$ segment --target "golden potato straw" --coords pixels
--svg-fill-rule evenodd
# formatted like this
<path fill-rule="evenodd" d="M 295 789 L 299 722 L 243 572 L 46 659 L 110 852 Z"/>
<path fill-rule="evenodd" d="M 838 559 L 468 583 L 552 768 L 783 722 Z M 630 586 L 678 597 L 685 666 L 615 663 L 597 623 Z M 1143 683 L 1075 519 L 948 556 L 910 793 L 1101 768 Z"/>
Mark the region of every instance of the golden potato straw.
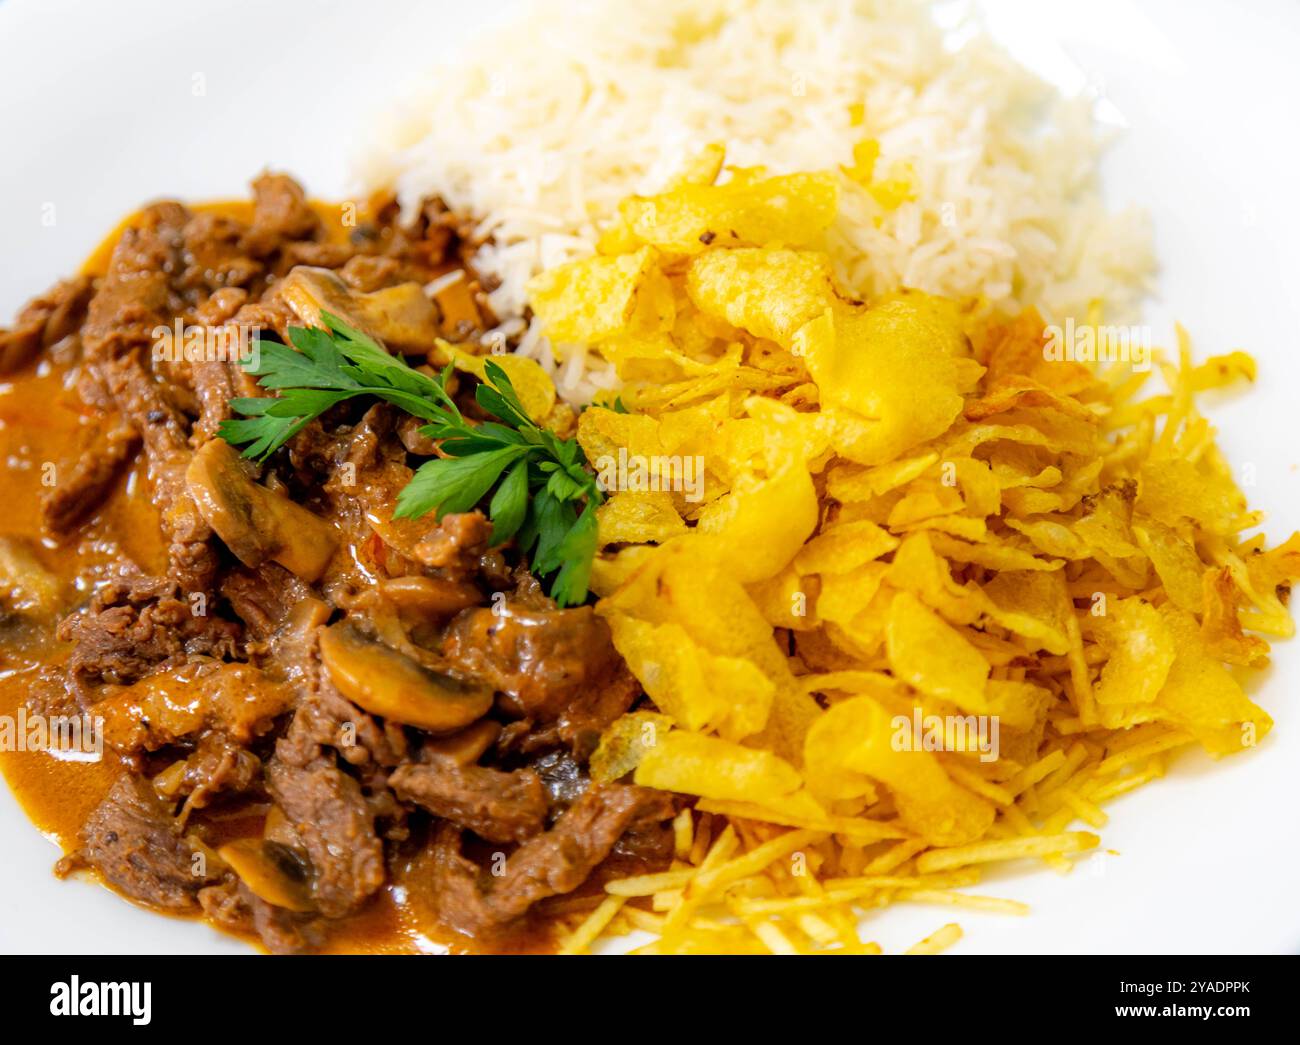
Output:
<path fill-rule="evenodd" d="M 963 934 L 960 926 L 954 922 L 942 927 L 934 933 L 915 944 L 906 951 L 906 955 L 928 955 L 937 954 L 947 949 L 960 940 Z"/>
<path fill-rule="evenodd" d="M 984 842 L 958 847 L 928 851 L 917 859 L 917 869 L 923 873 L 937 871 L 974 864 L 1072 853 L 1094 848 L 1100 842 L 1097 835 L 1086 832 L 1070 832 L 1059 834 Z"/>

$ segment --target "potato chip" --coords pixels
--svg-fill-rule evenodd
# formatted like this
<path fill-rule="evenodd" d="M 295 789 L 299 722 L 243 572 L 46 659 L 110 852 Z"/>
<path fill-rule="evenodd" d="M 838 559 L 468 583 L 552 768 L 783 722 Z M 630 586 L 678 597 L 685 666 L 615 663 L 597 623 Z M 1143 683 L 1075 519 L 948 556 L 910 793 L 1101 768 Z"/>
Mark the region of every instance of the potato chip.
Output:
<path fill-rule="evenodd" d="M 892 590 L 885 593 L 882 601 L 876 602 L 889 569 L 888 563 L 868 561 L 845 571 L 829 571 L 821 577 L 816 607 L 817 619 L 836 623 L 852 632 L 864 631 L 859 638 L 865 647 L 870 648 L 883 641 L 887 607 L 894 594 Z"/>
<path fill-rule="evenodd" d="M 577 438 L 589 462 L 598 472 L 606 461 L 617 461 L 621 448 L 627 455 L 651 460 L 669 454 L 660 437 L 660 422 L 648 415 L 625 413 L 600 407 L 592 407 L 584 410 L 579 419 Z"/>
<path fill-rule="evenodd" d="M 791 347 L 795 331 L 822 313 L 834 296 L 829 257 L 820 252 L 739 248 L 725 251 L 708 251 L 693 258 L 688 269 L 687 286 L 691 299 L 703 313 L 717 317 L 760 338 L 768 339 L 786 347 Z"/>
<path fill-rule="evenodd" d="M 818 503 L 811 476 L 799 452 L 789 453 L 787 434 L 778 429 L 771 432 L 767 455 L 769 468 L 765 477 L 749 474 L 737 478 L 728 494 L 707 506 L 699 515 L 696 533 L 709 539 L 709 552 L 730 574 L 742 582 L 751 583 L 773 577 L 789 564 L 818 524 Z"/>
<path fill-rule="evenodd" d="M 1071 559 L 1086 559 L 1090 557 L 1089 547 L 1085 541 L 1077 535 L 1069 520 L 1061 520 L 1050 518 L 1038 518 L 1027 520 L 1007 518 L 1003 521 L 1010 528 L 1026 536 L 1039 551 L 1050 556 Z"/>
<path fill-rule="evenodd" d="M 791 764 L 768 752 L 679 729 L 658 737 L 657 742 L 644 750 L 634 775 L 635 782 L 640 785 L 718 800 L 751 802 L 759 805 L 799 803 L 812 815 L 825 815 L 825 811 L 803 790 L 803 779 Z"/>
<path fill-rule="evenodd" d="M 1005 679 L 990 679 L 986 687 L 986 697 L 989 716 L 996 716 L 1003 728 L 1018 730 L 1030 730 L 1042 722 L 1043 717 L 1053 697 L 1049 690 L 1029 682 Z"/>
<path fill-rule="evenodd" d="M 770 712 L 775 686 L 751 660 L 714 654 L 695 642 L 685 628 L 675 623 L 652 623 L 618 613 L 606 616 L 616 648 L 659 708 L 681 726 L 694 730 L 712 729 L 729 738 L 741 739 L 763 729 Z"/>
<path fill-rule="evenodd" d="M 1061 568 L 1062 560 L 1039 558 L 1032 549 L 1014 544 L 1005 538 L 999 543 L 972 543 L 939 533 L 932 533 L 929 538 L 935 552 L 953 562 L 962 563 L 973 563 L 991 570 L 1037 570 L 1050 571 Z"/>
<path fill-rule="evenodd" d="M 1228 476 L 1218 475 L 1183 458 L 1148 463 L 1139 472 L 1135 510 L 1170 527 L 1177 527 L 1186 520 L 1194 519 L 1198 526 L 1212 533 L 1224 535 L 1238 531 L 1247 507 L 1245 498 Z"/>
<path fill-rule="evenodd" d="M 1263 667 L 1268 661 L 1268 643 L 1258 636 L 1245 634 L 1240 620 L 1238 606 L 1239 594 L 1231 567 L 1206 570 L 1203 576 L 1203 613 L 1201 627 L 1201 636 L 1208 650 L 1217 658 L 1229 663 L 1256 668 Z"/>
<path fill-rule="evenodd" d="M 1111 599 L 1106 603 L 1106 614 L 1092 619 L 1093 629 L 1109 656 L 1093 691 L 1104 715 L 1108 705 L 1153 704 L 1167 678 L 1176 653 L 1173 636 L 1162 615 L 1149 603 L 1139 598 Z"/>
<path fill-rule="evenodd" d="M 1082 363 L 1063 359 L 1049 359 L 1043 350 L 1048 344 L 1047 329 L 1040 314 L 1031 307 L 1009 321 L 996 318 L 971 325 L 970 332 L 975 357 L 987 367 L 989 388 L 1003 386 L 1017 379 L 1028 379 L 1061 395 L 1072 396 L 1096 386 L 1097 378 L 1094 372 Z"/>
<path fill-rule="evenodd" d="M 987 462 L 972 458 L 958 458 L 951 462 L 952 472 L 964 502 L 964 512 L 980 517 L 998 514 L 1001 507 L 1001 486 Z"/>
<path fill-rule="evenodd" d="M 670 189 L 683 185 L 712 185 L 717 179 L 722 170 L 726 153 L 725 145 L 718 143 L 712 143 L 686 160 L 674 179 L 669 184 Z"/>
<path fill-rule="evenodd" d="M 654 546 L 635 545 L 622 548 L 612 555 L 607 553 L 598 553 L 593 560 L 589 584 L 590 590 L 600 597 L 605 597 L 613 593 L 635 572 L 643 566 L 654 550 Z"/>
<path fill-rule="evenodd" d="M 613 624 L 615 616 L 622 615 L 657 624 L 675 624 L 689 633 L 692 642 L 708 652 L 724 657 L 750 660 L 777 686 L 786 686 L 791 678 L 789 666 L 768 625 L 741 584 L 723 571 L 720 564 L 709 557 L 704 547 L 687 536 L 659 547 L 618 589 L 598 606 L 597 611 Z"/>
<path fill-rule="evenodd" d="M 553 343 L 592 344 L 622 332 L 636 305 L 638 292 L 644 276 L 655 262 L 655 251 L 645 246 L 635 252 L 613 256 L 597 255 L 544 271 L 528 283 L 529 302 Z"/>
<path fill-rule="evenodd" d="M 901 591 L 890 604 L 886 633 L 889 664 L 893 674 L 927 695 L 952 703 L 965 710 L 980 712 L 987 710 L 985 686 L 989 673 L 989 664 L 982 654 L 941 618 L 910 593 Z"/>
<path fill-rule="evenodd" d="M 766 580 L 747 585 L 746 589 L 762 616 L 772 627 L 796 630 L 808 630 L 820 624 L 815 609 L 821 589 L 819 578 L 802 576 L 792 564 L 773 577 Z"/>
<path fill-rule="evenodd" d="M 1061 395 L 1027 378 L 1005 379 L 995 384 L 980 398 L 967 400 L 963 412 L 968 420 L 979 421 L 1023 407 L 1050 407 L 1069 417 L 1089 423 L 1096 423 L 1100 418 L 1085 405 L 1068 396 Z"/>
<path fill-rule="evenodd" d="M 643 492 L 626 491 L 616 493 L 597 509 L 598 539 L 601 545 L 624 543 L 660 543 L 687 532 L 687 526 L 674 507 L 672 499 L 666 492 Z"/>
<path fill-rule="evenodd" d="M 1083 539 L 1094 552 L 1099 551 L 1116 558 L 1130 558 L 1141 554 L 1131 527 L 1132 508 L 1136 493 L 1136 483 L 1130 482 L 1112 484 L 1085 502 L 1085 512 L 1073 527 L 1075 534 Z"/>
<path fill-rule="evenodd" d="M 989 600 L 976 586 L 959 584 L 953 578 L 947 563 L 936 554 L 930 538 L 927 534 L 914 534 L 907 537 L 896 551 L 886 575 L 891 585 L 898 589 L 910 592 L 920 598 L 930 607 L 956 624 L 973 624 L 989 609 Z"/>
<path fill-rule="evenodd" d="M 898 539 L 873 522 L 863 520 L 833 524 L 823 529 L 821 533 L 809 540 L 794 559 L 794 568 L 800 575 L 847 573 L 894 550 L 900 543 Z"/>
<path fill-rule="evenodd" d="M 837 500 L 845 502 L 870 500 L 908 483 L 926 473 L 939 459 L 939 454 L 933 452 L 908 458 L 871 468 L 839 462 L 827 471 L 827 493 Z"/>
<path fill-rule="evenodd" d="M 589 772 L 592 779 L 600 783 L 609 783 L 622 779 L 637 767 L 648 749 L 656 746 L 660 738 L 668 734 L 674 724 L 668 716 L 648 711 L 636 711 L 622 716 L 607 728 L 589 762 Z"/>
<path fill-rule="evenodd" d="M 804 359 L 818 387 L 834 445 L 843 456 L 864 465 L 883 464 L 916 445 L 943 432 L 961 411 L 956 359 L 966 345 L 959 329 L 947 312 L 925 295 L 910 294 L 891 297 L 864 311 L 830 308 L 795 333 L 794 351 Z"/>
<path fill-rule="evenodd" d="M 678 254 L 697 254 L 711 247 L 730 247 L 778 242 L 788 246 L 815 246 L 836 215 L 837 185 L 831 174 L 794 174 L 756 181 L 735 177 L 724 185 L 684 185 L 656 197 L 631 197 L 619 207 L 622 221 L 636 238 L 663 251 Z"/>
<path fill-rule="evenodd" d="M 905 495 L 896 501 L 891 508 L 887 520 L 889 527 L 896 530 L 905 528 L 917 522 L 933 519 L 938 516 L 954 514 L 963 510 L 965 503 L 954 482 L 946 484 L 937 478 L 924 478 L 911 483 Z"/>
<path fill-rule="evenodd" d="M 1164 718 L 1192 733 L 1208 752 L 1218 755 L 1231 753 L 1256 745 L 1272 728 L 1272 719 L 1246 696 L 1240 685 L 1227 669 L 1204 649 L 1196 622 L 1191 615 L 1173 606 L 1165 606 L 1160 612 L 1172 636 L 1176 653 L 1166 681 L 1156 700 Z"/>
<path fill-rule="evenodd" d="M 874 781 L 889 787 L 904 825 L 921 835 L 931 845 L 960 845 L 981 837 L 992 823 L 996 813 L 992 804 L 952 782 L 933 753 L 917 748 L 910 718 L 890 715 L 879 703 L 865 695 L 834 704 L 808 732 L 804 761 L 810 790 L 825 801 L 841 800 L 870 792 Z"/>
<path fill-rule="evenodd" d="M 879 701 L 894 700 L 912 700 L 912 690 L 903 682 L 884 672 L 860 670 L 847 670 L 802 676 L 798 680 L 800 688 L 807 693 L 833 693 L 862 694 L 872 696 Z"/>
<path fill-rule="evenodd" d="M 1140 547 L 1148 557 L 1172 601 L 1183 610 L 1194 613 L 1202 609 L 1202 578 L 1206 568 L 1191 545 L 1169 527 L 1151 518 L 1134 518 L 1133 531 Z"/>
<path fill-rule="evenodd" d="M 554 382 L 537 361 L 520 355 L 506 353 L 483 356 L 474 355 L 442 341 L 440 347 L 457 370 L 472 374 L 483 381 L 486 377 L 485 365 L 489 359 L 505 372 L 530 418 L 538 424 L 546 424 L 555 410 L 557 401 Z"/>
<path fill-rule="evenodd" d="M 1003 627 L 1029 640 L 1028 644 L 1031 649 L 1043 649 L 1058 655 L 1066 653 L 1069 648 L 1067 621 L 1075 613 L 1058 573 L 1007 571 L 1002 571 L 982 588 L 992 604 L 988 611 L 989 617 Z"/>

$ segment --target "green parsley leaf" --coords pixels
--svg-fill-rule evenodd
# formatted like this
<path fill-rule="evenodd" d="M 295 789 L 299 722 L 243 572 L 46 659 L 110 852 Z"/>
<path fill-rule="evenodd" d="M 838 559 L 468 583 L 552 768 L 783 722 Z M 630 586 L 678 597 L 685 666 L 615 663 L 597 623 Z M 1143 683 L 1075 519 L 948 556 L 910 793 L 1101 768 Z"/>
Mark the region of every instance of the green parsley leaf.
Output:
<path fill-rule="evenodd" d="M 491 546 L 500 545 L 514 536 L 524 522 L 528 505 L 528 462 L 520 459 L 512 466 L 491 500 L 489 514 L 493 524 Z"/>
<path fill-rule="evenodd" d="M 289 344 L 259 338 L 258 351 L 245 366 L 274 397 L 233 399 L 229 405 L 239 417 L 222 422 L 218 433 L 247 457 L 265 460 L 330 408 L 352 398 L 366 396 L 381 399 L 428 423 L 419 431 L 439 443 L 444 456 L 424 462 L 397 496 L 394 517 L 407 518 L 469 511 L 488 498 L 494 546 L 514 538 L 521 551 L 532 556 L 532 571 L 543 577 L 554 574 L 549 593 L 563 606 L 584 602 L 597 540 L 595 509 L 604 499 L 575 439 L 564 439 L 531 421 L 505 369 L 490 359 L 484 361 L 484 379 L 475 390 L 476 403 L 496 420 L 479 423 L 466 420 L 447 390 L 451 366 L 436 377 L 413 368 L 370 336 L 323 311 L 321 328 L 289 328 Z"/>
<path fill-rule="evenodd" d="M 565 536 L 576 520 L 576 512 L 571 503 L 559 500 L 544 489 L 534 495 L 531 507 L 531 522 L 537 543 L 532 562 L 534 571 L 541 575 L 548 575 L 563 565 L 562 547 Z"/>
<path fill-rule="evenodd" d="M 556 553 L 563 562 L 551 588 L 551 594 L 558 604 L 565 606 L 580 603 L 585 599 L 593 560 L 597 545 L 597 522 L 594 504 L 589 503 L 565 535 Z"/>
<path fill-rule="evenodd" d="M 527 451 L 520 447 L 503 447 L 498 449 L 463 457 L 436 458 L 422 464 L 405 487 L 399 492 L 394 513 L 394 518 L 417 518 L 435 509 L 440 520 L 445 514 L 471 511 L 487 493 L 506 467 Z"/>

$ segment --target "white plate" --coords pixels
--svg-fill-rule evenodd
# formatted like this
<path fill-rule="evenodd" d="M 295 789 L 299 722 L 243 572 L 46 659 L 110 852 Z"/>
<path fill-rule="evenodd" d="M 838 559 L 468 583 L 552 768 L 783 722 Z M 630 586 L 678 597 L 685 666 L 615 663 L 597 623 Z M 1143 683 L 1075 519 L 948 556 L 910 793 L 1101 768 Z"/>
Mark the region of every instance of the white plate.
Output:
<path fill-rule="evenodd" d="M 7 320 L 26 298 L 73 269 L 119 218 L 150 197 L 231 198 L 264 166 L 289 170 L 316 196 L 342 198 L 348 191 L 348 160 L 367 121 L 433 56 L 450 50 L 489 15 L 481 4 L 372 0 L 357 3 L 137 0 L 84 4 L 61 0 L 9 0 L 0 6 L 0 139 L 5 144 L 0 202 L 0 314 Z M 1175 315 L 1189 328 L 1201 355 L 1243 346 L 1258 356 L 1261 378 L 1250 396 L 1226 399 L 1211 409 L 1226 453 L 1255 482 L 1247 491 L 1276 542 L 1300 526 L 1300 475 L 1295 390 L 1300 388 L 1300 217 L 1296 208 L 1294 107 L 1300 98 L 1300 7 L 1284 0 L 1101 2 L 991 0 L 985 4 L 993 30 L 1019 57 L 1065 88 L 1099 91 L 1106 114 L 1130 125 L 1106 163 L 1108 189 L 1115 203 L 1136 202 L 1153 212 L 1162 264 L 1162 303 L 1151 311 L 1158 336 Z M 1300 949 L 1300 893 L 1294 888 L 1300 833 L 1294 802 L 1300 780 L 1299 644 L 1277 644 L 1273 668 L 1252 687 L 1278 724 L 1259 750 L 1214 764 L 1200 754 L 1182 757 L 1167 780 L 1112 804 L 1102 844 L 1120 855 L 1093 855 L 1066 878 L 1040 871 L 994 878 L 979 891 L 1027 900 L 1035 911 L 1025 919 L 962 912 L 962 952 L 1294 952 Z M 246 948 L 204 926 L 144 913 L 97 886 L 56 882 L 48 872 L 57 854 L 0 787 L 0 952 L 234 952 Z M 953 911 L 915 906 L 887 911 L 872 936 L 897 951 L 952 918 Z"/>

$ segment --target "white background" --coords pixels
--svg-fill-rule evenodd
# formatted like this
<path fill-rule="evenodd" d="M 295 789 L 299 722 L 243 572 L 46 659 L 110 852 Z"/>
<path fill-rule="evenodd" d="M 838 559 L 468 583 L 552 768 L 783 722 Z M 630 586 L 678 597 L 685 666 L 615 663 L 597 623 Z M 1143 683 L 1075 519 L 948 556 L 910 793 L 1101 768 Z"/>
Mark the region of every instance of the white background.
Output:
<path fill-rule="evenodd" d="M 0 315 L 7 318 L 31 295 L 74 268 L 116 221 L 150 197 L 233 198 L 263 166 L 291 171 L 319 198 L 349 194 L 349 163 L 386 103 L 398 97 L 415 72 L 509 5 L 391 0 L 254 2 L 0 0 Z M 1108 190 L 1115 203 L 1139 202 L 1153 213 L 1162 267 L 1161 300 L 1151 311 L 1158 339 L 1172 315 L 1191 329 L 1199 355 L 1245 347 L 1260 359 L 1260 380 L 1252 393 L 1213 404 L 1223 447 L 1235 465 L 1254 465 L 1252 504 L 1269 512 L 1266 528 L 1276 542 L 1300 526 L 1300 403 L 1300 220 L 1297 216 L 1297 112 L 1300 100 L 1300 3 L 1282 1 L 991 0 L 983 5 L 992 29 L 1025 62 L 1066 89 L 1100 92 L 1103 113 L 1129 125 L 1106 162 Z M 1112 804 L 1101 852 L 1062 878 L 1049 871 L 1002 875 L 976 891 L 1027 900 L 1035 911 L 1025 919 L 960 912 L 966 935 L 959 952 L 1294 952 L 1300 949 L 1300 813 L 1299 646 L 1279 644 L 1272 668 L 1252 688 L 1278 725 L 1258 751 L 1214 764 L 1200 755 L 1183 757 L 1168 780 Z M 144 913 L 97 886 L 56 882 L 48 872 L 57 855 L 0 787 L 0 952 L 208 952 L 246 949 L 202 925 Z M 895 952 L 954 917 L 954 911 L 913 906 L 887 912 L 876 921 L 871 936 Z M 57 222 L 47 228 L 40 216 L 53 203 Z"/>

